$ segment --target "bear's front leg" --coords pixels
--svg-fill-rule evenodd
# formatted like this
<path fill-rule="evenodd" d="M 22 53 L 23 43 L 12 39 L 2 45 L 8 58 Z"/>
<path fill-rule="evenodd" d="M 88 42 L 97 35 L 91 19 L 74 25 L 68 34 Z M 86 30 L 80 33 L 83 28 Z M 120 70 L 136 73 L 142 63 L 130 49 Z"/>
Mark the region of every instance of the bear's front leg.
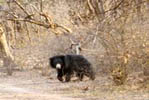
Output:
<path fill-rule="evenodd" d="M 62 82 L 63 82 L 63 75 L 62 70 L 57 70 L 57 79 Z"/>
<path fill-rule="evenodd" d="M 57 78 L 58 80 L 63 82 L 63 78 L 59 76 L 57 76 Z"/>
<path fill-rule="evenodd" d="M 73 71 L 70 71 L 66 73 L 66 75 L 65 82 L 69 82 L 73 73 L 71 72 Z"/>
<path fill-rule="evenodd" d="M 69 75 L 66 75 L 66 77 L 65 82 L 69 82 L 71 78 L 71 75 L 67 74 Z"/>

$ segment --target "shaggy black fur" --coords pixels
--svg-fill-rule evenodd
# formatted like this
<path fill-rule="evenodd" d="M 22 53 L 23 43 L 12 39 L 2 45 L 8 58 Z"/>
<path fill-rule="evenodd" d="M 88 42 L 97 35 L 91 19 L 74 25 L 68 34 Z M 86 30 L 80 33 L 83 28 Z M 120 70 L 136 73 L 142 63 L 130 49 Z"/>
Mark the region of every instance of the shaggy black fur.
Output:
<path fill-rule="evenodd" d="M 95 79 L 95 74 L 92 67 L 90 62 L 81 55 L 58 55 L 60 56 L 56 56 L 52 57 L 49 59 L 51 67 L 57 69 L 58 76 L 57 74 L 57 76 L 58 80 L 63 81 L 63 76 L 65 76 L 65 81 L 68 82 L 70 81 L 71 77 L 75 72 L 81 81 L 83 79 L 84 75 L 88 77 L 93 80 Z M 58 68 L 56 67 L 58 63 L 59 64 L 61 65 L 61 68 Z"/>

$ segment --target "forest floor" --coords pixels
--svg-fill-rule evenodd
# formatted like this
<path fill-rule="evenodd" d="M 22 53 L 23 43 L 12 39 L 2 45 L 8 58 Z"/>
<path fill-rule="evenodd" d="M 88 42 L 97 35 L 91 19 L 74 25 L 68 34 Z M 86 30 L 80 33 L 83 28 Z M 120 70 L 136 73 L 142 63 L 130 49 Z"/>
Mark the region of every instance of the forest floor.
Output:
<path fill-rule="evenodd" d="M 83 82 L 77 81 L 74 77 L 71 82 L 67 83 L 63 83 L 58 81 L 56 78 L 54 73 L 53 73 L 49 76 L 42 76 L 40 75 L 38 70 L 27 70 L 25 71 L 18 71 L 14 72 L 12 76 L 8 76 L 4 74 L 4 73 L 0 75 L 0 100 L 149 100 L 149 90 L 147 89 L 140 89 L 140 86 L 136 85 L 130 86 L 132 85 L 127 85 L 117 86 L 113 85 L 113 84 L 110 78 L 106 76 L 100 76 L 95 79 L 97 80 L 91 81 L 86 78 Z"/>

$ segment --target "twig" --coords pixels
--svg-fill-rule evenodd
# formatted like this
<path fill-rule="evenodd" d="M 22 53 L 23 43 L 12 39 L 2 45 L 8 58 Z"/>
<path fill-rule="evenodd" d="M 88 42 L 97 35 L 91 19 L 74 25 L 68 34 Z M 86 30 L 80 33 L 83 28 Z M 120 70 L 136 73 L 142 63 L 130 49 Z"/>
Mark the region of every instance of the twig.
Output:
<path fill-rule="evenodd" d="M 29 14 L 21 4 L 21 3 L 15 0 L 14 1 L 24 12 L 27 16 L 29 16 L 33 14 Z"/>
<path fill-rule="evenodd" d="M 124 1 L 125 0 L 121 0 L 114 8 L 111 8 L 103 12 L 104 13 L 114 10 L 115 10 L 120 7 L 120 6 Z"/>
<path fill-rule="evenodd" d="M 48 24 L 43 23 L 39 21 L 32 20 L 26 19 L 9 19 L 7 20 L 16 21 L 22 21 L 27 22 L 41 26 L 45 27 L 46 28 L 50 28 L 50 25 Z"/>
<path fill-rule="evenodd" d="M 52 20 L 48 14 L 44 13 L 39 13 L 40 15 L 44 17 L 47 23 L 51 25 L 52 26 L 50 27 L 54 29 L 56 25 L 55 26 Z"/>
<path fill-rule="evenodd" d="M 43 12 L 43 0 L 40 0 L 40 11 Z"/>
<path fill-rule="evenodd" d="M 5 10 L 0 10 L 1 11 L 7 14 L 9 14 L 13 16 L 14 18 L 18 18 L 19 17 L 12 12 Z"/>
<path fill-rule="evenodd" d="M 56 24 L 57 27 L 60 27 L 70 33 L 72 33 L 72 30 L 69 28 L 65 26 Z"/>
<path fill-rule="evenodd" d="M 91 3 L 91 0 L 87 0 L 87 4 L 88 4 L 90 10 L 94 13 L 95 13 L 95 10 Z"/>

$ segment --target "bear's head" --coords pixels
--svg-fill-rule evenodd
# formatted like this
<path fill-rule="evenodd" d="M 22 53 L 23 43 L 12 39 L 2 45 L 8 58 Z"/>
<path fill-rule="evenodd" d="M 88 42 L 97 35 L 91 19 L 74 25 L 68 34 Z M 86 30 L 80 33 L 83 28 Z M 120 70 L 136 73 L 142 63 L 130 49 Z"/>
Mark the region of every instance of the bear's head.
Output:
<path fill-rule="evenodd" d="M 58 55 L 60 56 L 56 56 L 49 58 L 49 62 L 52 68 L 61 69 L 64 67 L 64 60 L 65 56 L 63 55 Z"/>

